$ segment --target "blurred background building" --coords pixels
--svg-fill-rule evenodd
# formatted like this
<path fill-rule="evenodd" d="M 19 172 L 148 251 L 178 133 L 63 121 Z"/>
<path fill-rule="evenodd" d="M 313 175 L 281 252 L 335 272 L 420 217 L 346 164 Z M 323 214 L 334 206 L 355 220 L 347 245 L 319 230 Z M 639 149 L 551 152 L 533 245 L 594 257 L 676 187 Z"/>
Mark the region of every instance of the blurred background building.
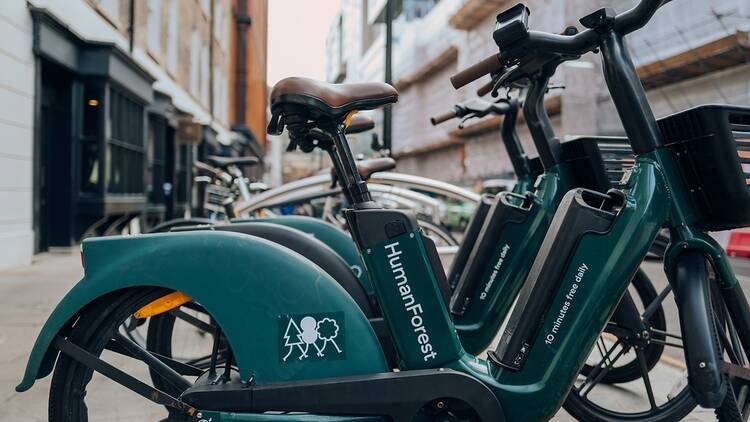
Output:
<path fill-rule="evenodd" d="M 392 43 L 392 80 L 400 93 L 399 102 L 393 107 L 392 154 L 398 161 L 398 171 L 471 185 L 479 180 L 495 177 L 512 177 L 510 164 L 499 139 L 500 117 L 487 117 L 478 121 L 469 121 L 463 130 L 457 130 L 457 121 L 432 127 L 428 117 L 450 110 L 456 102 L 473 98 L 478 87 L 487 82 L 488 78 L 456 91 L 450 85 L 448 77 L 498 50 L 491 37 L 497 13 L 517 3 L 509 0 L 391 0 L 394 19 Z M 645 28 L 629 37 L 629 45 L 656 114 L 661 116 L 699 104 L 715 102 L 750 105 L 750 0 L 682 0 L 665 6 Z M 342 0 L 338 17 L 330 27 L 327 49 L 327 78 L 330 82 L 385 81 L 385 0 Z M 624 135 L 601 75 L 599 56 L 589 54 L 574 62 L 568 62 L 558 70 L 552 82 L 564 84 L 566 90 L 552 90 L 545 104 L 558 136 L 583 134 Z M 621 11 L 634 4 L 627 0 L 526 0 L 531 11 L 530 26 L 534 29 L 559 32 L 569 25 L 581 26 L 576 19 L 599 8 L 609 6 Z M 519 133 L 528 152 L 534 153 L 528 132 L 521 124 Z M 356 145 L 361 152 L 368 150 L 368 142 Z M 382 131 L 382 111 L 376 114 Z"/>
<path fill-rule="evenodd" d="M 267 98 L 266 73 L 267 0 L 5 0 L 0 3 L 0 129 L 0 204 L 0 269 L 29 262 L 34 252 L 75 245 L 84 235 L 117 233 L 129 225 L 151 226 L 167 218 L 184 215 L 191 198 L 191 160 L 212 154 L 264 156 Z"/>

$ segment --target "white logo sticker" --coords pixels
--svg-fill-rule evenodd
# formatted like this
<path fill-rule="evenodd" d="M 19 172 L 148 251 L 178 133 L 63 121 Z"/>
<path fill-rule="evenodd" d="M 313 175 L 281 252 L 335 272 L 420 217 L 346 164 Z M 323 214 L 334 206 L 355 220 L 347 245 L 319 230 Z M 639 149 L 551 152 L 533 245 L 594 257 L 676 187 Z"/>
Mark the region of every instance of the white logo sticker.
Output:
<path fill-rule="evenodd" d="M 343 358 L 343 352 L 337 340 L 341 338 L 341 327 L 335 318 L 330 316 L 290 316 L 282 336 L 281 345 L 284 354 L 281 360 L 285 362 L 294 358 L 298 360 L 305 360 L 311 358 L 317 360 Z"/>

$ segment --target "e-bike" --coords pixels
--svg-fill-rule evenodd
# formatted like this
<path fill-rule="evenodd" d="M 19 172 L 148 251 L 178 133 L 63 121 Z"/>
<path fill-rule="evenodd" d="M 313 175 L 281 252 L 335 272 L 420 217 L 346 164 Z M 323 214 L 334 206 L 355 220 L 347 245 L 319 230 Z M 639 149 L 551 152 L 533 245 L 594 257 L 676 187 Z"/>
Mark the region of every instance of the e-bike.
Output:
<path fill-rule="evenodd" d="M 41 333 L 18 391 L 23 391 L 54 369 L 50 398 L 50 420 L 86 420 L 87 402 L 97 392 L 87 388 L 94 371 L 171 410 L 170 420 L 240 421 L 277 420 L 547 420 L 558 410 L 593 345 L 612 313 L 661 226 L 670 227 L 672 240 L 664 261 L 677 295 L 692 396 L 702 405 L 717 408 L 721 420 L 738 420 L 747 410 L 746 352 L 750 341 L 748 305 L 720 249 L 703 230 L 748 225 L 750 199 L 732 124 L 742 133 L 748 110 L 739 108 L 716 107 L 678 114 L 659 128 L 649 109 L 622 37 L 644 25 L 662 2 L 643 0 L 631 10 L 616 16 L 606 8 L 581 19 L 587 29 L 575 35 L 562 36 L 526 30 L 526 9 L 515 8 L 499 16 L 494 36 L 502 52 L 453 77 L 455 86 L 494 72 L 506 75 L 520 62 L 545 55 L 569 58 L 596 49 L 602 54 L 607 82 L 637 158 L 623 189 L 604 194 L 580 188 L 569 192 L 558 209 L 497 350 L 486 361 L 463 351 L 438 286 L 431 249 L 409 211 L 384 210 L 370 200 L 367 184 L 360 179 L 344 135 L 345 119 L 355 111 L 375 108 L 397 100 L 396 90 L 385 84 L 332 85 L 296 78 L 280 81 L 271 93 L 272 120 L 268 132 L 289 130 L 292 146 L 307 152 L 319 147 L 330 153 L 352 208 L 346 212 L 347 221 L 373 280 L 379 303 L 399 354 L 401 371 L 390 372 L 370 323 L 336 281 L 300 255 L 259 238 L 219 232 L 191 232 L 89 240 L 82 245 L 87 274 L 54 311 Z M 144 308 L 164 306 L 160 298 L 177 290 L 194 298 L 214 317 L 233 353 L 222 366 L 213 364 L 192 382 L 179 374 L 190 369 L 132 346 L 117 330 L 123 320 Z M 179 398 L 165 394 L 101 359 L 104 350 L 137 358 L 184 390 Z M 692 194 L 683 176 L 708 169 L 727 177 L 714 187 L 718 192 Z M 739 194 L 732 210 L 708 208 L 707 195 L 728 193 Z M 722 158 L 723 174 L 694 164 L 696 159 L 708 157 L 706 149 Z M 707 258 L 713 268 L 720 294 L 711 294 Z M 531 294 L 537 289 L 552 290 L 552 296 Z"/>

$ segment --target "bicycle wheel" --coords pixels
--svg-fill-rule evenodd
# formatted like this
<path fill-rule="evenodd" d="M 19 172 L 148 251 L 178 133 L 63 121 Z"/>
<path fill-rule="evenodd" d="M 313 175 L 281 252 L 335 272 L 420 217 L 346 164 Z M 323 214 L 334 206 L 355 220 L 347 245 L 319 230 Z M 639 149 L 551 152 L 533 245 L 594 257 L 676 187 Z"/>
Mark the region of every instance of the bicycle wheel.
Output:
<path fill-rule="evenodd" d="M 198 304 L 194 302 L 189 302 L 171 311 L 149 318 L 146 340 L 146 349 L 158 355 L 168 357 L 178 361 L 204 370 L 208 369 L 211 362 L 214 338 L 218 335 L 218 327 L 207 312 Z M 179 394 L 180 392 L 175 389 L 155 371 L 151 370 L 150 374 L 155 387 L 170 394 Z M 224 364 L 231 351 L 228 344 L 219 336 L 219 346 L 217 350 L 217 364 Z"/>
<path fill-rule="evenodd" d="M 667 332 L 662 301 L 673 296 L 669 288 L 658 294 L 646 276 L 639 271 L 629 287 L 647 329 L 645 333 L 630 333 L 610 323 L 606 326 L 579 377 L 574 384 L 563 406 L 577 420 L 597 422 L 636 421 L 648 422 L 681 420 L 696 407 L 697 403 L 691 395 L 688 386 L 684 363 L 670 355 L 669 364 L 656 367 L 666 347 L 681 349 L 681 336 Z M 612 400 L 613 394 L 618 394 L 619 400 Z"/>
<path fill-rule="evenodd" d="M 711 291 L 711 300 L 714 323 L 718 333 L 720 355 L 724 364 L 735 365 L 725 369 L 725 375 L 727 382 L 727 391 L 721 406 L 714 411 L 719 422 L 746 422 L 750 417 L 750 379 L 746 378 L 749 374 L 747 370 L 750 359 L 749 351 L 744 348 L 748 343 L 747 337 L 750 333 L 740 332 L 737 325 L 742 326 L 740 321 L 749 319 L 748 310 L 746 300 L 740 286 L 729 289 L 722 289 L 713 281 Z M 729 298 L 742 305 L 734 307 L 731 312 L 725 301 Z"/>
<path fill-rule="evenodd" d="M 658 303 L 644 320 L 647 331 L 643 333 L 633 333 L 625 332 L 610 321 L 603 332 L 616 337 L 626 337 L 622 341 L 631 343 L 631 348 L 636 342 L 643 343 L 643 352 L 646 362 L 646 366 L 649 371 L 657 364 L 665 347 L 663 341 L 658 341 L 663 338 L 666 331 L 666 320 L 663 307 Z M 641 378 L 641 372 L 640 365 L 634 354 L 630 360 L 624 360 L 617 365 L 613 365 L 611 369 L 599 381 L 606 384 L 625 383 Z M 640 302 L 642 309 L 644 304 L 652 304 L 660 298 L 653 284 L 643 270 L 639 270 L 631 281 L 632 296 Z M 595 347 L 602 359 L 606 352 L 605 335 L 601 335 Z M 581 370 L 582 375 L 589 376 L 596 367 L 588 363 Z M 657 341 L 649 341 L 649 335 Z M 645 339 L 641 338 L 645 335 Z"/>
<path fill-rule="evenodd" d="M 61 352 L 53 373 L 49 397 L 49 420 L 55 422 L 76 422 L 106 418 L 113 406 L 118 406 L 118 416 L 126 419 L 131 412 L 133 419 L 187 421 L 175 407 L 169 413 L 164 406 L 138 395 L 131 389 L 127 389 L 88 367 L 76 359 L 71 358 L 67 352 Z M 146 365 L 137 365 L 141 361 L 124 355 L 123 351 L 129 347 L 138 347 L 135 343 L 129 342 L 121 330 L 122 323 L 136 310 L 167 292 L 163 289 L 149 288 L 137 288 L 113 293 L 98 299 L 81 313 L 66 340 L 61 340 L 69 347 L 75 348 L 114 366 L 129 375 L 142 379 L 146 376 Z M 182 391 L 192 384 L 196 375 L 184 376 L 174 371 L 168 377 L 175 391 Z M 125 406 L 123 402 L 131 404 L 137 400 L 137 405 Z"/>

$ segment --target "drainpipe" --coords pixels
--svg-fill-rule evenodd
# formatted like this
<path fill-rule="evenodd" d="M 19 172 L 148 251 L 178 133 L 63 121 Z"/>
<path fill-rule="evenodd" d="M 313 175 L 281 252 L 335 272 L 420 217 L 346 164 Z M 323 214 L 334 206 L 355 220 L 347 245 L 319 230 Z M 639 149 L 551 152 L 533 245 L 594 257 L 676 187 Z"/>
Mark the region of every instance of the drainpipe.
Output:
<path fill-rule="evenodd" d="M 385 66 L 385 82 L 392 85 L 392 48 L 393 38 L 392 34 L 393 24 L 393 0 L 387 0 L 385 12 L 386 33 Z M 391 153 L 392 141 L 392 105 L 387 103 L 384 107 L 383 122 L 383 147 L 387 152 L 389 156 Z"/>
<path fill-rule="evenodd" d="M 247 9 L 248 5 L 247 0 L 238 0 L 235 16 L 236 37 L 235 56 L 235 78 L 234 89 L 235 107 L 234 124 L 239 125 L 246 126 L 245 118 L 246 114 L 247 72 L 247 47 L 248 31 L 252 21 Z"/>
<path fill-rule="evenodd" d="M 214 56 L 213 52 L 214 48 L 215 5 L 215 0 L 211 0 L 210 7 L 210 19 L 209 42 L 209 110 L 212 120 L 214 120 L 214 72 Z"/>
<path fill-rule="evenodd" d="M 135 0 L 130 0 L 128 5 L 129 23 L 128 31 L 129 35 L 129 50 L 131 54 L 134 50 L 135 30 Z"/>

